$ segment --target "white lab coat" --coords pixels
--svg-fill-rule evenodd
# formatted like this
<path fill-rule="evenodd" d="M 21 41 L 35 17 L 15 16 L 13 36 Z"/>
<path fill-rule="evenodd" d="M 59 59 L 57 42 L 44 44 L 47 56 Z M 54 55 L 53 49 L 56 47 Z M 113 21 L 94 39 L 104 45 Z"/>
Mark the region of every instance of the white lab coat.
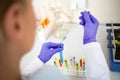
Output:
<path fill-rule="evenodd" d="M 97 42 L 92 42 L 94 43 L 89 43 L 85 45 L 84 46 L 85 55 L 87 60 L 86 64 L 87 68 L 87 79 L 85 80 L 110 80 L 109 71 L 105 58 L 103 54 L 103 52 L 99 43 Z M 23 78 L 25 78 L 25 76 L 29 76 L 31 75 L 39 69 L 42 68 L 43 64 L 44 65 L 38 58 L 34 60 L 29 66 L 24 69 L 24 71 L 22 71 Z"/>

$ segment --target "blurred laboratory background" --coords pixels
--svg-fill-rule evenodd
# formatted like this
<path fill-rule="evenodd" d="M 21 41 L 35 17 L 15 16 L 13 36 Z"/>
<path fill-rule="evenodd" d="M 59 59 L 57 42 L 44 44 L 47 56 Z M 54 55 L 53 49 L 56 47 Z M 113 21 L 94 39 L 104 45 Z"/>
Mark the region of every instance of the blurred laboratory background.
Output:
<path fill-rule="evenodd" d="M 98 20 L 100 24 L 99 27 L 99 29 L 97 35 L 97 41 L 101 43 L 102 48 L 106 59 L 109 67 L 111 68 L 112 64 L 111 65 L 110 56 L 110 48 L 108 48 L 109 40 L 107 39 L 108 35 L 108 34 L 107 30 L 112 28 L 108 25 L 114 24 L 112 25 L 116 28 L 120 28 L 120 4 L 120 0 L 33 0 L 33 6 L 35 13 L 36 18 L 36 22 L 38 27 L 36 31 L 36 34 L 35 43 L 32 50 L 29 52 L 22 58 L 21 63 L 21 69 L 23 69 L 25 67 L 33 60 L 38 56 L 42 44 L 47 41 L 60 42 L 65 35 L 67 35 L 70 37 L 64 41 L 65 45 L 65 48 L 68 48 L 73 51 L 69 51 L 65 50 L 64 52 L 66 55 L 70 55 L 68 53 L 72 52 L 71 55 L 72 56 L 76 55 L 77 56 L 80 54 L 78 53 L 82 53 L 82 43 L 83 29 L 79 24 L 80 21 L 79 20 L 80 12 L 85 10 L 90 11 L 90 13 L 94 15 Z M 120 78 L 120 72 L 119 68 L 118 71 L 113 69 L 111 69 L 110 72 L 110 74 L 111 80 L 119 80 Z M 46 18 L 50 24 L 46 25 L 46 27 L 43 25 L 42 24 L 42 23 Z M 69 45 L 73 43 L 76 42 L 73 46 L 71 46 Z M 74 47 L 76 47 L 75 49 L 71 49 Z M 119 25 L 119 26 L 115 26 L 113 25 Z M 40 26 L 42 26 L 43 27 L 41 29 Z M 118 60 L 118 64 L 120 64 L 119 62 Z M 43 28 L 44 26 L 45 28 Z"/>

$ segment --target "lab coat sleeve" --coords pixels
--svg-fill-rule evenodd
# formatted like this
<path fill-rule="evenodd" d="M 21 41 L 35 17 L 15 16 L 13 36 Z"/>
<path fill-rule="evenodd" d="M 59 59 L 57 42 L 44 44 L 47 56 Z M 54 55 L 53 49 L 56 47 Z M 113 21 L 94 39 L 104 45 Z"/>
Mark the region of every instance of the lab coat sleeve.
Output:
<path fill-rule="evenodd" d="M 94 43 L 89 43 L 84 45 L 84 49 L 86 58 L 87 60 L 86 64 L 87 72 L 87 76 L 88 80 L 110 80 L 109 71 L 105 58 L 103 52 L 99 43 L 97 42 L 92 42 Z"/>
<path fill-rule="evenodd" d="M 31 76 L 33 74 L 41 68 L 44 64 L 39 58 L 37 58 L 31 62 L 28 66 L 23 69 L 21 73 L 22 73 L 22 78 L 24 78 Z M 23 79 L 23 80 L 24 80 L 25 79 Z"/>

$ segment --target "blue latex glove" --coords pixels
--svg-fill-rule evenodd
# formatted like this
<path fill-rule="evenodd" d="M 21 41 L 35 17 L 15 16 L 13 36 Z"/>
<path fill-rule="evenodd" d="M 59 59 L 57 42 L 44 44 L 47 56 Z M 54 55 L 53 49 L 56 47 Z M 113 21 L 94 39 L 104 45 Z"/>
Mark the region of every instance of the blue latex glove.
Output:
<path fill-rule="evenodd" d="M 61 44 L 49 42 L 48 43 L 44 43 L 42 47 L 41 51 L 38 57 L 43 63 L 45 63 L 51 59 L 51 58 L 54 54 L 63 50 L 63 47 L 64 45 L 60 43 Z"/>
<path fill-rule="evenodd" d="M 84 32 L 83 43 L 85 44 L 93 42 L 96 42 L 96 37 L 97 31 L 99 24 L 99 23 L 95 17 L 87 12 L 87 11 L 81 12 L 82 16 L 79 17 L 80 21 L 81 20 L 80 24 L 84 26 Z"/>

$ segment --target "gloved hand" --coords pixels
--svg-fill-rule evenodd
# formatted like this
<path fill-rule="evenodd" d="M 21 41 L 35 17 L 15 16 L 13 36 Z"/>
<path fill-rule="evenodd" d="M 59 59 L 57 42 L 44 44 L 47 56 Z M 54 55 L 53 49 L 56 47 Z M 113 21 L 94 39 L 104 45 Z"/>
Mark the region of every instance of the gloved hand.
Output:
<path fill-rule="evenodd" d="M 81 12 L 82 16 L 79 17 L 80 21 L 81 20 L 80 24 L 84 26 L 84 34 L 83 43 L 86 44 L 92 42 L 96 42 L 96 37 L 97 31 L 99 24 L 99 23 L 95 17 L 87 12 L 87 11 Z"/>
<path fill-rule="evenodd" d="M 65 45 L 56 43 L 49 42 L 48 43 L 44 43 L 42 47 L 41 51 L 38 57 L 43 63 L 45 63 L 49 60 L 51 59 L 51 58 L 54 54 L 63 50 L 63 46 Z"/>

